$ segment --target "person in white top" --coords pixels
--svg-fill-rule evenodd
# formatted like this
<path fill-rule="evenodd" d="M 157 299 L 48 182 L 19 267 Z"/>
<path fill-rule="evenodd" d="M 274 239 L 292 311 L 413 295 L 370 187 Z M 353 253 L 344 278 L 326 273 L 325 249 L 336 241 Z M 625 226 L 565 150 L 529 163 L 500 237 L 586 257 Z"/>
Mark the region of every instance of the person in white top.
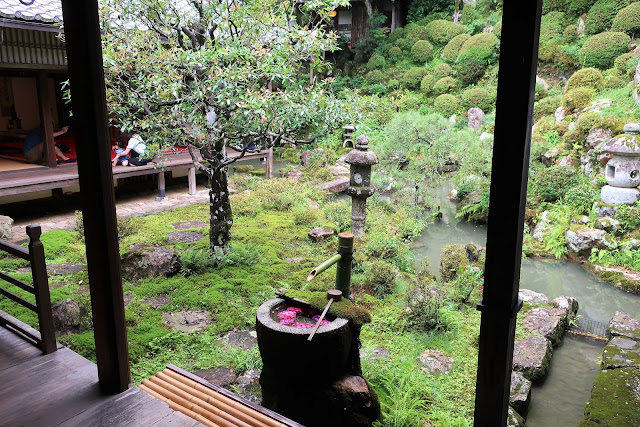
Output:
<path fill-rule="evenodd" d="M 145 156 L 147 149 L 146 145 L 140 136 L 132 132 L 124 131 L 121 136 L 121 140 L 127 144 L 125 149 L 120 153 L 117 154 L 112 161 L 113 166 L 117 165 L 120 157 L 128 158 L 124 156 L 128 156 L 129 160 L 123 160 L 122 163 L 125 167 L 127 165 L 140 166 L 145 165 L 152 160 Z"/>

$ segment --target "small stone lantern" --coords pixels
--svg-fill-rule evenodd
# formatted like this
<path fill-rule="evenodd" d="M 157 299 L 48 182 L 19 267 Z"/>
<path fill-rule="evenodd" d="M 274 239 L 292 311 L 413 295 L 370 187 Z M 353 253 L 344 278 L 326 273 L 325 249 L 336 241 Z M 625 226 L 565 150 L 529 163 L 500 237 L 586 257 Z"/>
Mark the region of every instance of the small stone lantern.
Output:
<path fill-rule="evenodd" d="M 605 177 L 608 184 L 601 189 L 601 201 L 608 204 L 633 204 L 640 199 L 640 192 L 637 187 L 640 183 L 640 124 L 628 124 L 624 126 L 624 134 L 612 138 L 603 145 L 600 151 L 610 153 L 612 157 L 607 163 L 605 167 Z"/>
<path fill-rule="evenodd" d="M 352 198 L 351 233 L 358 237 L 364 236 L 364 232 L 366 213 L 366 199 L 372 195 L 375 191 L 371 186 L 371 167 L 379 162 L 375 153 L 368 150 L 369 141 L 365 135 L 360 135 L 356 141 L 356 148 L 348 153 L 345 162 L 351 165 L 350 170 L 350 183 L 346 190 L 348 195 Z"/>

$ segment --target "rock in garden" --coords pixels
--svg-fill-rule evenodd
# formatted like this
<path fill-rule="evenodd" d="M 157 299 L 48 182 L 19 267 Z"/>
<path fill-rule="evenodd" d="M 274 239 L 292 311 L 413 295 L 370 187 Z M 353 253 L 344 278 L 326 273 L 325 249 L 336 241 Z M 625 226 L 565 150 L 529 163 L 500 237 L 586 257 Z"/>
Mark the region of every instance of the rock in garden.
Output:
<path fill-rule="evenodd" d="M 257 336 L 255 331 L 242 330 L 240 331 L 232 331 L 223 337 L 219 339 L 219 341 L 227 344 L 233 348 L 247 350 L 254 348 L 258 345 L 257 340 Z"/>
<path fill-rule="evenodd" d="M 530 337 L 515 342 L 513 360 L 513 370 L 521 372 L 527 380 L 534 381 L 542 378 L 547 374 L 552 354 L 552 346 L 550 341 L 543 337 Z"/>
<path fill-rule="evenodd" d="M 538 75 L 536 75 L 536 85 L 540 85 L 545 89 L 549 89 L 549 83 L 543 78 Z"/>
<path fill-rule="evenodd" d="M 203 310 L 188 310 L 190 311 L 185 311 L 170 313 L 163 313 L 162 316 L 166 325 L 173 329 L 186 333 L 190 333 L 194 331 L 202 330 L 211 324 L 211 319 L 209 313 Z"/>
<path fill-rule="evenodd" d="M 238 378 L 234 371 L 233 367 L 227 366 L 203 370 L 197 370 L 193 372 L 196 375 L 215 385 L 223 387 L 227 386 L 234 383 Z"/>
<path fill-rule="evenodd" d="M 316 242 L 318 242 L 330 239 L 335 234 L 335 230 L 330 227 L 325 226 L 321 227 L 315 228 L 308 233 L 309 237 Z"/>
<path fill-rule="evenodd" d="M 609 217 L 603 217 L 601 218 L 597 218 L 595 222 L 595 228 L 603 230 L 609 233 L 615 234 L 621 229 L 621 225 L 619 221 Z"/>
<path fill-rule="evenodd" d="M 620 368 L 601 371 L 594 383 L 591 395 L 584 409 L 585 420 L 591 423 L 581 422 L 580 426 L 637 426 L 640 419 L 640 370 L 635 368 Z"/>
<path fill-rule="evenodd" d="M 168 232 L 168 244 L 179 242 L 183 242 L 187 243 L 199 241 L 205 237 L 203 235 L 197 232 L 191 231 L 184 231 L 180 232 Z"/>
<path fill-rule="evenodd" d="M 493 134 L 485 132 L 483 132 L 480 136 L 479 138 L 481 141 L 494 138 L 493 137 Z"/>
<path fill-rule="evenodd" d="M 601 202 L 594 202 L 596 214 L 599 217 L 614 217 L 616 213 L 619 208 L 618 206 L 606 204 Z"/>
<path fill-rule="evenodd" d="M 548 298 L 546 295 L 527 289 L 520 289 L 518 296 L 523 302 L 534 304 L 548 303 Z"/>
<path fill-rule="evenodd" d="M 559 149 L 557 148 L 553 148 L 540 155 L 539 161 L 542 163 L 546 166 L 551 166 L 555 164 L 559 156 Z"/>
<path fill-rule="evenodd" d="M 294 257 L 292 258 L 287 258 L 286 257 L 285 262 L 290 263 L 299 263 L 305 259 L 301 257 Z"/>
<path fill-rule="evenodd" d="M 173 223 L 172 225 L 174 229 L 181 230 L 193 228 L 202 228 L 207 226 L 208 225 L 199 220 L 192 220 L 194 221 L 189 221 Z"/>
<path fill-rule="evenodd" d="M 531 381 L 525 378 L 523 374 L 519 372 L 512 371 L 511 375 L 511 379 L 509 403 L 512 408 L 521 416 L 526 416 L 531 395 Z"/>
<path fill-rule="evenodd" d="M 612 104 L 612 100 L 610 99 L 598 99 L 594 101 L 590 103 L 590 105 L 582 109 L 581 112 L 582 114 L 589 113 L 598 113 L 602 112 L 602 110 L 611 106 Z"/>
<path fill-rule="evenodd" d="M 612 338 L 610 342 L 604 348 L 602 356 L 602 369 L 612 369 L 628 367 L 633 367 L 640 368 L 640 342 L 627 338 L 617 336 Z"/>
<path fill-rule="evenodd" d="M 340 193 L 344 191 L 349 184 L 350 180 L 348 177 L 339 177 L 329 182 L 322 184 L 318 185 L 317 188 L 324 191 L 327 191 L 333 194 Z"/>
<path fill-rule="evenodd" d="M 12 229 L 14 221 L 13 219 L 9 217 L 4 215 L 0 215 L 0 238 L 3 239 L 10 240 L 13 238 L 13 234 Z"/>
<path fill-rule="evenodd" d="M 299 181 L 302 179 L 303 173 L 301 170 L 295 169 L 286 173 L 286 177 L 295 181 Z"/>
<path fill-rule="evenodd" d="M 629 338 L 640 342 L 640 320 L 632 318 L 628 313 L 617 311 L 614 315 L 609 324 L 609 331 L 612 336 L 619 336 Z"/>
<path fill-rule="evenodd" d="M 577 31 L 577 38 L 581 38 L 583 36 L 585 29 L 586 13 L 582 15 L 582 16 L 578 18 Z"/>
<path fill-rule="evenodd" d="M 598 162 L 594 158 L 593 154 L 593 150 L 588 151 L 590 152 L 584 153 L 580 156 L 580 164 L 581 170 L 584 176 L 592 176 L 597 169 Z"/>
<path fill-rule="evenodd" d="M 347 177 L 350 173 L 350 169 L 346 167 L 342 166 L 334 166 L 329 168 L 330 173 L 334 176 L 340 176 L 347 175 Z"/>
<path fill-rule="evenodd" d="M 358 375 L 351 375 L 344 377 L 333 383 L 329 392 L 328 400 L 333 407 L 328 411 L 337 414 L 336 419 L 330 425 L 340 426 L 361 427 L 369 427 L 380 416 L 380 406 L 378 398 L 376 394 L 370 387 L 364 378 Z"/>
<path fill-rule="evenodd" d="M 567 241 L 567 248 L 569 252 L 580 257 L 589 256 L 592 248 L 605 249 L 611 249 L 615 248 L 615 243 L 607 233 L 603 230 L 593 229 L 588 227 L 581 226 L 577 227 L 572 227 L 564 233 Z"/>
<path fill-rule="evenodd" d="M 326 156 L 324 150 L 320 148 L 316 148 L 318 149 L 303 151 L 301 154 L 301 163 L 304 167 L 305 166 L 309 163 L 310 158 L 313 156 L 320 156 L 323 160 L 323 166 L 326 165 Z"/>
<path fill-rule="evenodd" d="M 379 359 L 385 359 L 390 357 L 390 353 L 389 350 L 383 347 L 376 347 L 371 350 L 371 351 L 366 353 L 360 356 L 363 357 L 367 357 L 368 355 L 368 359 L 372 360 Z"/>
<path fill-rule="evenodd" d="M 608 129 L 595 128 L 590 131 L 586 139 L 588 147 L 594 149 L 598 147 L 603 143 L 611 139 L 612 135 L 612 131 Z"/>
<path fill-rule="evenodd" d="M 153 308 L 157 308 L 161 306 L 168 305 L 171 301 L 171 300 L 168 296 L 163 294 L 164 295 L 160 295 L 144 300 L 144 303 L 150 304 Z"/>
<path fill-rule="evenodd" d="M 86 265 L 80 264 L 47 264 L 46 267 L 48 275 L 64 275 L 77 272 L 86 270 Z"/>
<path fill-rule="evenodd" d="M 524 420 L 512 407 L 509 407 L 508 411 L 507 422 L 507 427 L 526 427 Z"/>
<path fill-rule="evenodd" d="M 575 315 L 579 309 L 579 305 L 577 299 L 573 297 L 569 296 L 561 296 L 552 300 L 552 304 L 555 308 L 563 310 L 565 316 Z"/>
<path fill-rule="evenodd" d="M 540 221 L 536 225 L 533 232 L 532 237 L 541 242 L 544 238 L 544 233 L 547 231 L 552 229 L 551 221 L 548 219 L 549 211 L 544 211 L 540 216 Z"/>
<path fill-rule="evenodd" d="M 557 108 L 554 114 L 556 124 L 557 123 L 561 123 L 565 118 L 566 113 L 564 107 L 561 106 Z"/>
<path fill-rule="evenodd" d="M 565 310 L 557 308 L 534 308 L 525 314 L 523 323 L 526 330 L 542 335 L 551 342 L 553 346 L 557 346 L 560 342 L 564 333 L 566 322 L 566 314 Z"/>
<path fill-rule="evenodd" d="M 446 356 L 441 351 L 435 350 L 426 350 L 419 358 L 420 362 L 422 362 L 424 366 L 421 367 L 422 370 L 427 373 L 432 375 L 439 374 L 447 374 L 450 372 L 452 364 L 454 361 L 454 359 Z"/>
<path fill-rule="evenodd" d="M 477 131 L 481 131 L 483 126 L 482 121 L 485 115 L 482 109 L 475 107 L 472 108 L 467 111 L 468 127 L 472 129 Z"/>
<path fill-rule="evenodd" d="M 73 333 L 78 333 L 90 329 L 91 325 L 90 309 L 88 300 L 84 301 L 80 301 L 72 299 L 66 299 L 56 304 L 52 307 L 52 311 L 54 327 L 56 333 L 56 337 Z"/>
<path fill-rule="evenodd" d="M 254 403 L 259 404 L 261 403 L 261 387 L 259 381 L 261 370 L 259 369 L 252 369 L 248 370 L 238 377 L 234 385 L 233 389 L 238 395 Z"/>
<path fill-rule="evenodd" d="M 171 276 L 179 272 L 182 265 L 182 261 L 175 251 L 172 249 L 146 243 L 139 243 L 129 247 L 129 252 L 122 255 L 121 267 L 123 276 L 129 279 L 136 279 L 163 276 Z"/>

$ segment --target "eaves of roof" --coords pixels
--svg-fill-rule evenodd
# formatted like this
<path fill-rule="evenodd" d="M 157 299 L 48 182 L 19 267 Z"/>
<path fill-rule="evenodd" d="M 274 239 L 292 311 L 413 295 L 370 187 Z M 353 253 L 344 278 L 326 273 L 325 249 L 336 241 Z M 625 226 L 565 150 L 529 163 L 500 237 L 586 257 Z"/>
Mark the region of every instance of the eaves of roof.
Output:
<path fill-rule="evenodd" d="M 59 0 L 2 0 L 0 3 L 0 24 L 4 23 L 7 26 L 14 26 L 10 24 L 23 25 L 27 25 L 32 24 L 36 26 L 51 25 L 62 23 L 63 19 L 61 1 Z"/>

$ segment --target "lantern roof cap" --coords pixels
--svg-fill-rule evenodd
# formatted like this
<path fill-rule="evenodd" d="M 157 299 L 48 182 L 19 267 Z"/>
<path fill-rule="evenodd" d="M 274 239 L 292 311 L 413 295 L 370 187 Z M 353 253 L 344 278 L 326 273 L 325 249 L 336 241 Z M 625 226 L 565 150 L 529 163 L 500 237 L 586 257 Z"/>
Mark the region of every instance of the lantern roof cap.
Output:
<path fill-rule="evenodd" d="M 602 152 L 609 152 L 613 154 L 617 154 L 629 156 L 640 156 L 640 124 L 634 123 L 629 123 L 624 126 L 624 133 L 612 138 L 603 145 L 600 150 Z"/>

